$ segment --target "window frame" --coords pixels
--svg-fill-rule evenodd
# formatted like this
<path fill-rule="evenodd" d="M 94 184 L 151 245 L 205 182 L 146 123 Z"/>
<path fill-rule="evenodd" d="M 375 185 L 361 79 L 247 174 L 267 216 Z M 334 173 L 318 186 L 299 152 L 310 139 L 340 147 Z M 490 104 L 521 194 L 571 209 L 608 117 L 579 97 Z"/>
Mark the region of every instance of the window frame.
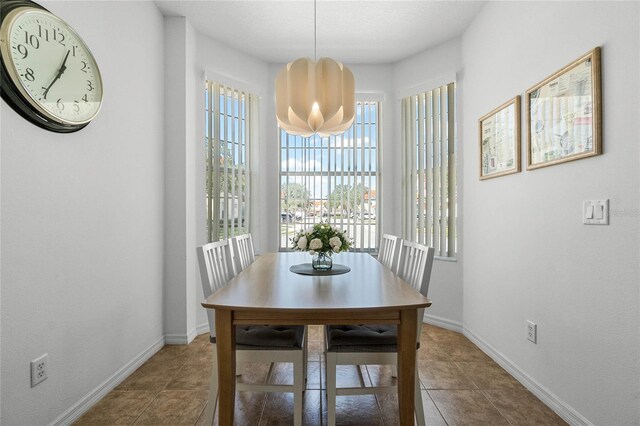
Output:
<path fill-rule="evenodd" d="M 230 85 L 220 83 L 212 79 L 205 79 L 205 166 L 206 190 L 205 199 L 207 211 L 206 227 L 207 241 L 211 242 L 247 233 L 251 231 L 251 146 L 255 138 L 253 128 L 255 124 L 253 115 L 259 114 L 259 96 L 244 90 L 235 88 Z M 214 195 L 214 188 L 220 188 L 223 169 L 225 182 L 231 179 L 231 190 L 224 190 L 224 198 Z M 229 217 L 229 203 L 231 199 L 233 217 Z M 226 154 L 221 157 L 221 146 L 224 142 Z M 225 206 L 221 219 L 221 205 L 223 201 Z M 221 127 L 221 114 L 224 118 L 225 125 Z M 222 165 L 213 158 L 224 159 Z M 234 200 L 242 194 L 242 199 L 238 198 L 237 208 Z M 229 144 L 231 144 L 231 150 L 227 152 Z M 226 161 L 231 158 L 230 166 Z"/>
<path fill-rule="evenodd" d="M 292 251 L 289 240 L 295 231 L 319 222 L 315 219 L 295 224 L 294 230 L 289 230 L 284 244 L 282 229 L 282 214 L 286 209 L 283 205 L 282 188 L 284 184 L 283 179 L 292 177 L 305 178 L 328 178 L 328 190 L 326 196 L 317 197 L 311 190 L 310 199 L 312 203 L 323 202 L 327 204 L 327 217 L 322 216 L 321 221 L 331 223 L 339 227 L 347 225 L 346 231 L 358 227 L 360 231 L 360 241 L 355 240 L 356 235 L 348 234 L 355 241 L 351 251 L 364 252 L 377 252 L 382 228 L 381 190 L 382 186 L 382 108 L 383 102 L 379 99 L 372 99 L 359 97 L 356 102 L 356 117 L 352 126 L 341 135 L 324 138 L 315 135 L 305 138 L 288 134 L 278 127 L 278 224 L 279 230 L 278 251 Z M 283 170 L 283 162 L 289 163 L 289 154 L 292 147 L 303 150 L 303 158 L 308 159 L 308 150 L 323 149 L 324 142 L 320 142 L 321 148 L 311 148 L 308 142 L 312 140 L 327 140 L 327 168 L 316 169 L 299 171 Z M 349 211 L 354 217 L 341 218 L 337 223 L 333 220 L 337 215 L 333 214 L 329 206 L 330 194 L 339 185 L 348 185 L 352 188 L 360 183 L 369 189 L 368 197 L 364 191 L 358 204 L 355 199 Z M 343 153 L 348 150 L 353 151 L 353 162 L 343 160 L 339 171 L 334 160 L 338 158 L 337 151 Z M 364 205 L 375 203 L 375 225 L 371 225 L 371 208 L 365 211 Z M 370 141 L 372 131 L 375 131 L 375 144 L 364 145 L 360 141 L 368 137 Z M 363 105 L 361 112 L 362 116 L 361 122 L 357 121 L 359 105 Z M 294 145 L 287 142 L 283 144 L 283 137 L 294 139 Z M 371 119 L 371 108 L 375 103 L 375 121 Z M 295 145 L 295 137 L 303 140 L 302 146 Z M 367 226 L 374 226 L 373 231 L 369 230 L 366 238 L 364 233 Z M 369 120 L 365 120 L 365 108 L 369 108 Z M 356 156 L 360 156 L 361 165 L 358 170 Z M 365 224 L 364 217 L 368 211 L 369 224 Z M 375 198 L 370 195 L 375 181 Z M 375 153 L 375 165 L 371 162 L 373 149 Z M 369 242 L 367 247 L 358 247 L 359 243 L 364 246 L 365 240 Z M 357 222 L 357 214 L 361 215 L 361 221 Z M 365 168 L 365 161 L 369 162 L 369 168 Z M 350 138 L 354 141 L 352 146 L 348 142 Z M 359 136 L 355 126 L 359 126 Z M 282 154 L 286 148 L 286 157 Z M 330 185 L 333 178 L 335 185 Z"/>

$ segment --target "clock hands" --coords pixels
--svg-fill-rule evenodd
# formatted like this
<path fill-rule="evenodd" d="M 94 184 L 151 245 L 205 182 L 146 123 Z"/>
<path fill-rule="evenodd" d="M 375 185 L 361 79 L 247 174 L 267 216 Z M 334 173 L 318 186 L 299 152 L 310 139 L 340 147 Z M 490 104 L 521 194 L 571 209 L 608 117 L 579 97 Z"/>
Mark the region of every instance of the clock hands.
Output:
<path fill-rule="evenodd" d="M 66 62 L 70 53 L 70 50 L 68 50 L 63 61 L 61 66 L 53 80 L 46 89 L 43 87 L 45 90 L 43 94 L 43 97 L 45 100 L 50 89 L 57 80 L 59 79 L 66 69 Z"/>

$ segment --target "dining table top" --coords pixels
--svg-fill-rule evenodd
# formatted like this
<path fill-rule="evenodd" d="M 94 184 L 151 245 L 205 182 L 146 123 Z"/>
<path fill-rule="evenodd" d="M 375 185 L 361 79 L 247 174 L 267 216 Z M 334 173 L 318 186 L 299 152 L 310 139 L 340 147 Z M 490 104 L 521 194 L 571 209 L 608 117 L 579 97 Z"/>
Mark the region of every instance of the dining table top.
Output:
<path fill-rule="evenodd" d="M 398 309 L 423 308 L 431 305 L 431 301 L 414 289 L 390 270 L 367 253 L 346 252 L 333 255 L 333 263 L 347 265 L 351 271 L 340 275 L 300 275 L 290 271 L 292 265 L 311 262 L 311 257 L 308 253 L 298 252 L 263 253 L 249 266 L 203 302 L 205 308 L 239 311 L 289 311 L 293 312 L 313 310 L 317 313 L 333 313 L 341 311 L 397 311 Z"/>

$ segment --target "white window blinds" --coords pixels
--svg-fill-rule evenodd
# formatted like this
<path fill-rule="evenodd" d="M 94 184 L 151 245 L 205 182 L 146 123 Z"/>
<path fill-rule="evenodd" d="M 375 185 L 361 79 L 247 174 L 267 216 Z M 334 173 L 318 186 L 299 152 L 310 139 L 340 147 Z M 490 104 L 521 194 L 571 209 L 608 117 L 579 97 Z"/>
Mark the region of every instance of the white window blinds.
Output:
<path fill-rule="evenodd" d="M 403 99 L 401 111 L 403 148 L 404 153 L 403 188 L 404 205 L 406 210 L 402 222 L 404 238 L 434 247 L 436 256 L 445 257 L 455 257 L 457 251 L 456 242 L 456 205 L 457 201 L 456 184 L 455 113 L 455 82 L 441 87 Z"/>
<path fill-rule="evenodd" d="M 207 179 L 206 192 L 208 241 L 215 241 L 250 232 L 250 211 L 251 185 L 249 159 L 250 148 L 257 136 L 259 101 L 258 96 L 207 80 L 205 96 L 206 117 L 205 122 L 206 173 Z"/>
<path fill-rule="evenodd" d="M 307 138 L 291 135 L 280 129 L 280 213 L 281 218 L 280 249 L 285 250 L 290 248 L 290 240 L 301 228 L 305 229 L 321 221 L 330 223 L 347 232 L 349 237 L 354 240 L 354 251 L 375 251 L 379 238 L 378 228 L 379 220 L 379 174 L 380 142 L 379 137 L 380 103 L 375 101 L 357 101 L 356 106 L 356 115 L 353 126 L 342 135 L 321 138 L 316 135 Z"/>

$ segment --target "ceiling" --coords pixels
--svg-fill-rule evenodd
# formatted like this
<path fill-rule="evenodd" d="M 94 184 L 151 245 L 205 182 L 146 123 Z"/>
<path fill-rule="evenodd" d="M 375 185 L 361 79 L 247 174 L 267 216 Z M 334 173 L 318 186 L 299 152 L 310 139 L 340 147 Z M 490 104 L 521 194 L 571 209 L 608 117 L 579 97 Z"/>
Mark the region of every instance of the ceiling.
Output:
<path fill-rule="evenodd" d="M 317 57 L 328 56 L 345 63 L 392 63 L 453 38 L 462 33 L 484 5 L 484 1 L 434 1 L 430 0 L 398 1 L 353 0 L 349 1 L 317 0 Z M 165 16 L 185 16 L 198 32 L 257 58 L 273 63 L 287 63 L 299 57 L 313 57 L 314 42 L 313 38 L 314 10 L 313 0 L 252 1 L 244 0 L 225 1 L 215 0 L 201 1 L 157 0 L 156 3 Z"/>

